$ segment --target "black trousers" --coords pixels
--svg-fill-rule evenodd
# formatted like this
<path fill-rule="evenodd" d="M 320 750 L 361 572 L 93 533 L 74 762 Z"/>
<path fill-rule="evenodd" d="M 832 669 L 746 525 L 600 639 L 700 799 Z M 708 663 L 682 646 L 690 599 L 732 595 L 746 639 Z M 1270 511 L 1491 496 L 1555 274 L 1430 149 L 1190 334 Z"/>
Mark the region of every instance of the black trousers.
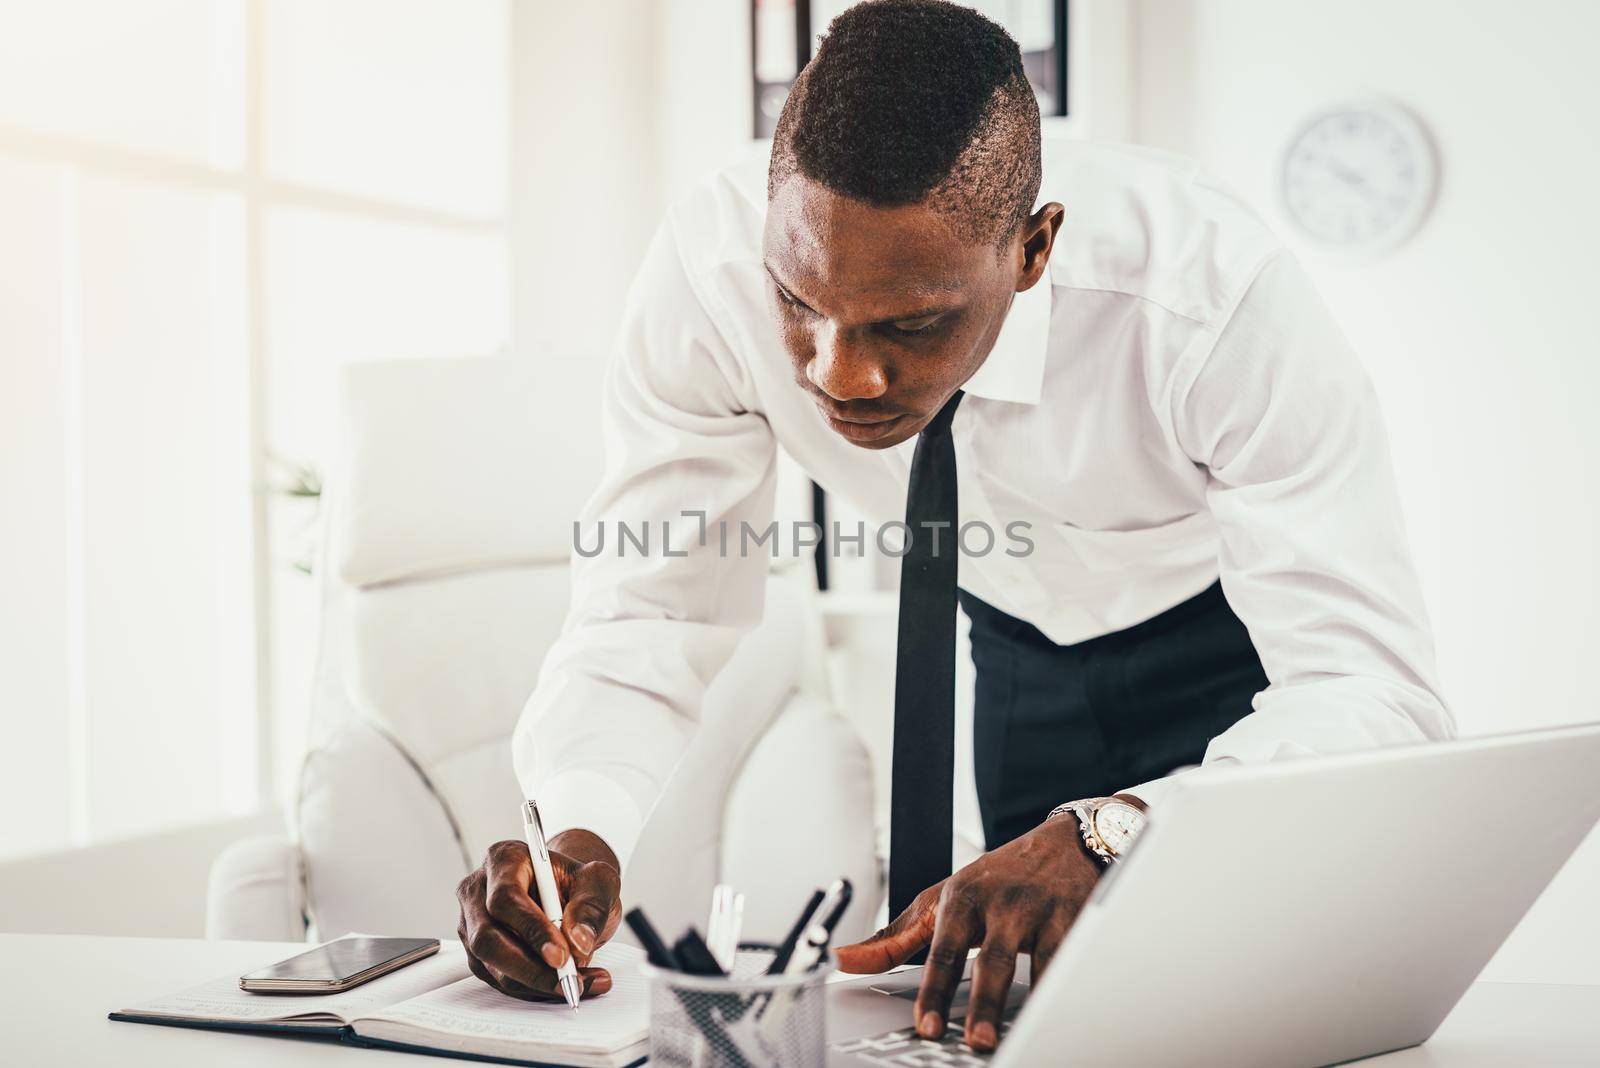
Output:
<path fill-rule="evenodd" d="M 1084 797 L 1108 795 L 1200 761 L 1208 742 L 1250 711 L 1252 697 L 1269 683 L 1244 625 L 1231 610 L 1218 582 L 1193 598 L 1135 626 L 1074 645 L 1056 645 L 1032 625 L 1008 615 L 963 590 L 959 600 L 971 620 L 972 655 L 976 671 L 974 759 L 976 780 L 987 847 L 993 849 L 1034 828 L 1056 804 Z"/>

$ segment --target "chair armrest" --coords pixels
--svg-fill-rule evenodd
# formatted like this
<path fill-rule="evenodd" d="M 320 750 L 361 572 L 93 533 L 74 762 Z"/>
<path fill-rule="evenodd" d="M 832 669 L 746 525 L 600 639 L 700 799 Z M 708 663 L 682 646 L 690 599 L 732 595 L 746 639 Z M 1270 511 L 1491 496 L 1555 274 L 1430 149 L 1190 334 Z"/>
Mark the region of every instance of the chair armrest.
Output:
<path fill-rule="evenodd" d="M 270 835 L 239 840 L 226 847 L 213 863 L 209 875 L 207 895 L 206 936 L 212 939 L 275 941 L 301 941 L 307 937 L 300 851 L 286 836 Z"/>

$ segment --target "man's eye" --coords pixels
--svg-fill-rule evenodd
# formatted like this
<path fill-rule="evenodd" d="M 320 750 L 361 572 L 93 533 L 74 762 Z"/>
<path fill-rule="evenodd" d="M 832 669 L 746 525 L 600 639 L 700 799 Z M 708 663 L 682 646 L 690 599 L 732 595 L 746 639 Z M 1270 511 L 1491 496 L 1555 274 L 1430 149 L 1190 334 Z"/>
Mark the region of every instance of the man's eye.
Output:
<path fill-rule="evenodd" d="M 776 288 L 781 300 L 787 305 L 807 312 L 812 311 L 809 307 L 780 286 Z"/>
<path fill-rule="evenodd" d="M 902 322 L 892 323 L 891 327 L 894 332 L 901 335 L 913 336 L 930 332 L 941 321 L 938 316 L 915 320 L 910 320 Z"/>

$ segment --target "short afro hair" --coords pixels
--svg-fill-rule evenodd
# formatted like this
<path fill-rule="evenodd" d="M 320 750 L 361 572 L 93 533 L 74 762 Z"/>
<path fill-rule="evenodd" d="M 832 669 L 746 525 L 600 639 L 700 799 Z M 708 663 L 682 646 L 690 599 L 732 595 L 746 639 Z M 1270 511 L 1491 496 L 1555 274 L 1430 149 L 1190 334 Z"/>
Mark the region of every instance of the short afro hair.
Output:
<path fill-rule="evenodd" d="M 836 17 L 787 97 L 775 131 L 768 178 L 769 200 L 796 171 L 838 194 L 876 206 L 899 206 L 926 202 L 946 216 L 955 231 L 967 239 L 1005 242 L 1031 212 L 1041 184 L 1039 106 L 1025 74 L 1018 45 L 1003 29 L 975 11 L 944 0 L 866 0 Z"/>

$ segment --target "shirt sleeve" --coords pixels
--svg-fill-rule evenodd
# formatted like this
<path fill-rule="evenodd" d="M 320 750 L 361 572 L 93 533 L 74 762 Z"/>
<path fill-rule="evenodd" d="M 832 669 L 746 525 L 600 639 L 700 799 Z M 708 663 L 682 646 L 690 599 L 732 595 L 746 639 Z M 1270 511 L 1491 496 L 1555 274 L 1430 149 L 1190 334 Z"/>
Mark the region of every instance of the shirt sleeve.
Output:
<path fill-rule="evenodd" d="M 743 399 L 754 394 L 746 372 L 713 322 L 687 271 L 669 220 L 654 238 L 630 292 L 604 389 L 602 425 L 606 462 L 603 480 L 578 517 L 571 568 L 573 597 L 561 635 L 549 651 L 513 738 L 514 765 L 526 796 L 538 798 L 549 834 L 579 826 L 601 834 L 625 865 L 648 813 L 697 726 L 705 689 L 761 614 L 769 561 L 758 552 L 739 552 L 741 523 L 761 531 L 772 521 L 777 448 L 766 418 Z M 646 530 L 647 552 L 622 536 L 624 525 L 635 539 Z"/>
<path fill-rule="evenodd" d="M 1199 771 L 1216 764 L 1261 762 L 1451 737 L 1455 726 L 1437 685 L 1431 633 L 1408 545 L 1379 402 L 1367 375 L 1298 263 L 1281 250 L 1264 264 L 1184 388 L 1181 360 L 1172 416 L 1180 445 L 1208 474 L 1206 496 L 1220 533 L 1219 570 L 1225 596 L 1248 630 L 1271 684 L 1254 698 L 1252 711 L 1210 742 Z M 1169 779 L 1131 789 L 1154 808 Z"/>

